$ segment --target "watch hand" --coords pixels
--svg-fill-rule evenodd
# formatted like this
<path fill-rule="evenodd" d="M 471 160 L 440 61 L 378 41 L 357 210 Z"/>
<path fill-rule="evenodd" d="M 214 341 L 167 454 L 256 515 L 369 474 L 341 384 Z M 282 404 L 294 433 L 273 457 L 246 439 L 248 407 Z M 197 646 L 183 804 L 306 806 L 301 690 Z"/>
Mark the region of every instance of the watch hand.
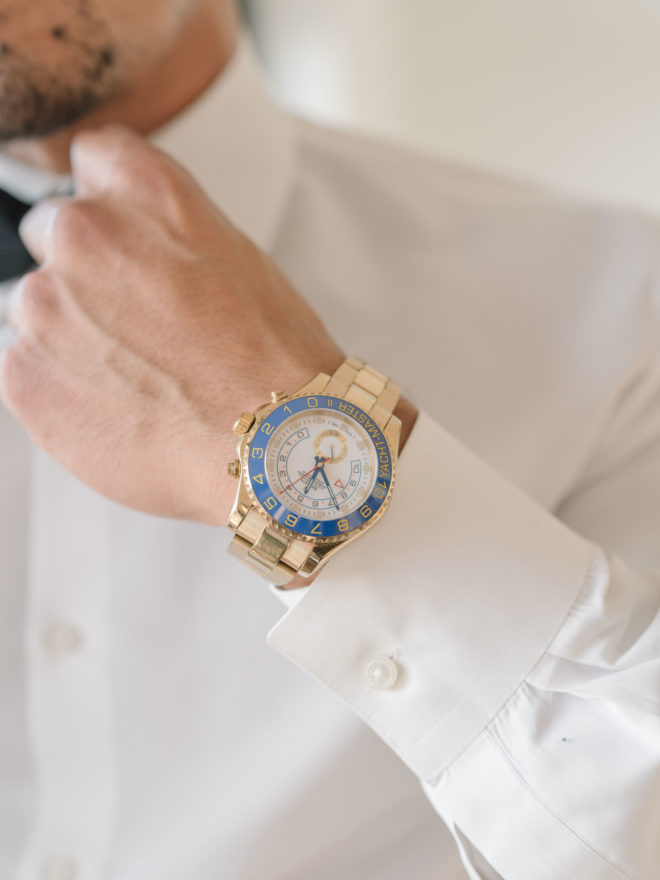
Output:
<path fill-rule="evenodd" d="M 304 488 L 303 493 L 305 495 L 309 493 L 318 475 L 319 470 L 315 469 L 307 484 Z"/>
<path fill-rule="evenodd" d="M 319 467 L 315 467 L 309 480 L 304 490 L 304 494 L 308 494 L 318 475 L 319 471 Z M 319 456 L 315 456 L 315 461 L 317 465 L 322 465 L 324 463 L 324 459 Z"/>
<path fill-rule="evenodd" d="M 330 494 L 331 499 L 339 512 L 340 509 L 333 491 L 331 487 L 327 476 L 325 472 L 324 465 L 322 465 L 320 471 L 323 478 Z"/>
<path fill-rule="evenodd" d="M 311 469 L 307 472 L 302 475 L 279 492 L 279 494 L 283 494 L 285 492 L 301 480 L 323 467 L 324 463 L 327 461 L 326 457 L 318 460 L 317 464 Z"/>

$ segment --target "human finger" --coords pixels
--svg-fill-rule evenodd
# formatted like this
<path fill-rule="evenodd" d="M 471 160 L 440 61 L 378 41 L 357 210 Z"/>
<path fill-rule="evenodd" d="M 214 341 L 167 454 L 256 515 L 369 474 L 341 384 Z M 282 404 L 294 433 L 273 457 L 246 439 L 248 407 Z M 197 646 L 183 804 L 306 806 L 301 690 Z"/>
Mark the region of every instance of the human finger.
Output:
<path fill-rule="evenodd" d="M 19 233 L 24 244 L 37 263 L 43 263 L 47 256 L 52 236 L 52 232 L 57 215 L 63 205 L 71 201 L 70 197 L 56 196 L 38 202 L 24 215 L 19 226 Z"/>
<path fill-rule="evenodd" d="M 132 206 L 150 215 L 167 221 L 181 232 L 188 226 L 191 219 L 213 214 L 219 230 L 226 232 L 234 227 L 208 198 L 195 179 L 178 162 L 138 134 L 124 127 L 113 125 L 76 135 L 72 146 L 71 161 L 76 195 L 87 199 L 112 201 L 115 206 Z"/>
<path fill-rule="evenodd" d="M 99 128 L 82 132 L 75 136 L 71 144 L 70 157 L 76 195 L 93 196 L 103 192 L 107 189 L 117 168 L 129 152 L 141 149 L 146 143 L 142 137 L 125 126 L 109 125 Z"/>
<path fill-rule="evenodd" d="M 4 301 L 4 321 L 17 335 L 20 331 L 20 307 L 22 287 L 22 279 L 13 283 L 9 291 L 5 296 Z"/>

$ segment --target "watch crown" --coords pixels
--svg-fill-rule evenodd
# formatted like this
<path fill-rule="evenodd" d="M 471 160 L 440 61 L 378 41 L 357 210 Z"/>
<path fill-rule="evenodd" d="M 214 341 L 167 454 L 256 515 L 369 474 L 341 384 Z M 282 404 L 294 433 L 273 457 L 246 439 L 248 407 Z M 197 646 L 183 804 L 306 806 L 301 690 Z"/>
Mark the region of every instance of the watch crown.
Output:
<path fill-rule="evenodd" d="M 227 471 L 230 476 L 238 477 L 240 474 L 240 464 L 239 460 L 235 460 L 227 463 Z"/>
<path fill-rule="evenodd" d="M 287 397 L 286 393 L 282 390 L 275 390 L 271 392 L 271 399 L 272 403 L 276 403 L 286 398 Z"/>
<path fill-rule="evenodd" d="M 255 420 L 255 416 L 249 412 L 243 412 L 233 425 L 233 433 L 238 436 L 242 436 L 248 432 Z"/>

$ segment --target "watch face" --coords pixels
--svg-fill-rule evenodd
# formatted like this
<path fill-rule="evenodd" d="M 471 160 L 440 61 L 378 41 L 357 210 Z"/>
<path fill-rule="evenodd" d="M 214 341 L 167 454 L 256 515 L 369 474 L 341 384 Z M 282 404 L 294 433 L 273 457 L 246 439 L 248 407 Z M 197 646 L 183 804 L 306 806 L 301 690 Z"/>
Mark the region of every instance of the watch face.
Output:
<path fill-rule="evenodd" d="M 374 517 L 387 497 L 392 479 L 392 460 L 389 447 L 380 427 L 360 408 L 339 398 L 320 395 L 292 399 L 277 407 L 260 425 L 247 449 L 244 463 L 250 486 L 260 505 L 280 525 L 298 534 L 313 537 L 339 537 L 363 526 Z"/>

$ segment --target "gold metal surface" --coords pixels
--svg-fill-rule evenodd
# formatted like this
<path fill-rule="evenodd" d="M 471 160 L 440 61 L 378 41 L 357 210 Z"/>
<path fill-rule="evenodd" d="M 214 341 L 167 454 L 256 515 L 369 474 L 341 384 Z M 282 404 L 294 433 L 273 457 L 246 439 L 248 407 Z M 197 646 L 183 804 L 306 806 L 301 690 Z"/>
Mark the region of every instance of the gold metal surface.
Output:
<path fill-rule="evenodd" d="M 368 369 L 361 369 L 355 378 L 354 383 L 375 397 L 377 397 L 383 390 L 387 381 L 385 377 L 375 371 Z"/>
<path fill-rule="evenodd" d="M 237 459 L 227 463 L 227 469 L 228 475 L 236 477 L 240 476 L 240 461 Z"/>
<path fill-rule="evenodd" d="M 266 525 L 264 519 L 255 508 L 251 507 L 244 518 L 239 530 L 239 534 L 254 544 L 258 541 Z"/>
<path fill-rule="evenodd" d="M 376 397 L 369 392 L 354 384 L 349 386 L 345 395 L 345 398 L 368 413 L 375 404 L 376 402 Z"/>
<path fill-rule="evenodd" d="M 255 420 L 254 414 L 248 411 L 241 413 L 240 417 L 234 422 L 232 430 L 235 435 L 242 436 L 248 432 Z"/>
<path fill-rule="evenodd" d="M 276 565 L 280 560 L 288 546 L 288 542 L 284 537 L 278 535 L 267 528 L 263 528 L 262 532 L 254 543 L 249 552 L 249 556 L 256 559 L 270 569 Z"/>
<path fill-rule="evenodd" d="M 295 571 L 299 571 L 313 552 L 313 545 L 294 539 L 290 543 L 282 557 L 282 561 Z"/>

